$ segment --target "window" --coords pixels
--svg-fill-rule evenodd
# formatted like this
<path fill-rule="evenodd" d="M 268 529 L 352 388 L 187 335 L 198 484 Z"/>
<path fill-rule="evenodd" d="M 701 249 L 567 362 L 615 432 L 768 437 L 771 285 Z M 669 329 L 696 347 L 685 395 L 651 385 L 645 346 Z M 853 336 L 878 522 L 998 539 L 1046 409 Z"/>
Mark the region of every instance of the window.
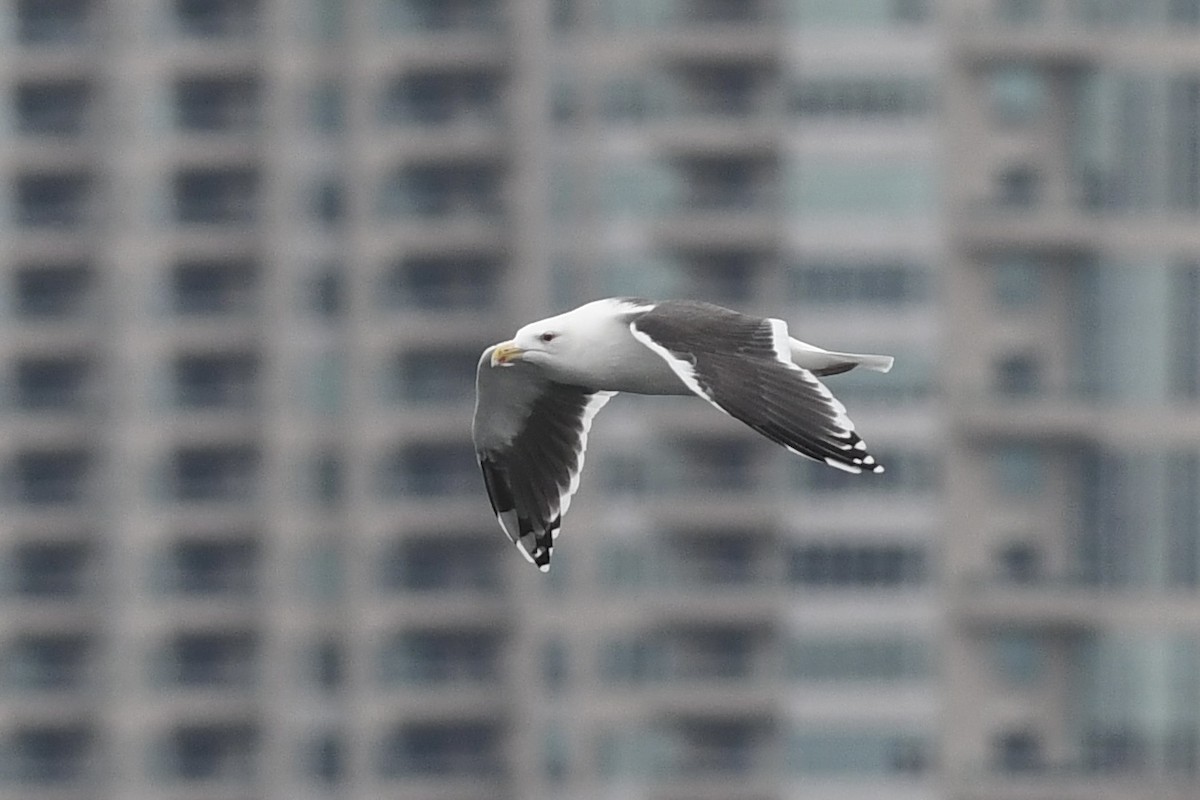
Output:
<path fill-rule="evenodd" d="M 256 496 L 259 460 L 257 448 L 249 445 L 198 445 L 179 448 L 171 458 L 172 498 L 185 502 L 220 502 L 248 500 Z"/>
<path fill-rule="evenodd" d="M 311 308 L 320 319 L 327 321 L 337 320 L 342 313 L 346 300 L 345 281 L 344 270 L 339 262 L 329 262 L 319 266 L 310 280 L 309 289 Z"/>
<path fill-rule="evenodd" d="M 789 560 L 789 580 L 794 584 L 808 588 L 862 588 L 893 589 L 920 586 L 927 582 L 926 551 L 924 546 L 913 544 L 838 544 L 813 543 L 798 545 L 792 548 Z"/>
<path fill-rule="evenodd" d="M 499 776 L 503 770 L 505 744 L 507 739 L 500 724 L 490 720 L 467 720 L 447 722 L 438 721 L 401 723 L 394 728 L 382 742 L 380 770 L 385 777 L 419 776 L 472 777 L 478 778 Z"/>
<path fill-rule="evenodd" d="M 680 488 L 698 492 L 711 491 L 747 491 L 751 489 L 754 477 L 753 470 L 753 444 L 744 440 L 693 440 L 678 443 L 675 448 L 677 455 L 673 456 L 672 469 L 676 471 L 675 485 Z"/>
<path fill-rule="evenodd" d="M 993 391 L 1004 397 L 1029 397 L 1037 394 L 1041 387 L 1041 376 L 1040 361 L 1036 355 L 1031 353 L 1017 353 L 1002 356 L 995 360 L 993 367 Z"/>
<path fill-rule="evenodd" d="M 505 271 L 503 262 L 500 256 L 466 254 L 455 256 L 411 256 L 393 265 L 385 277 L 382 294 L 385 304 L 390 308 L 441 310 L 447 309 L 484 310 L 494 303 Z"/>
<path fill-rule="evenodd" d="M 924 680 L 930 676 L 933 666 L 933 656 L 929 642 L 924 639 L 884 634 L 877 636 L 850 636 L 804 635 L 790 642 L 787 651 L 787 673 L 791 678 L 802 681 L 866 681 L 871 682 Z"/>
<path fill-rule="evenodd" d="M 798 156 L 789 163 L 786 176 L 789 208 L 792 212 L 802 215 L 845 215 L 854 214 L 870 217 L 901 218 L 927 214 L 933 211 L 936 203 L 936 170 L 933 163 L 927 159 L 904 157 L 883 158 L 818 154 Z"/>
<path fill-rule="evenodd" d="M 221 539 L 183 538 L 172 543 L 166 555 L 165 587 L 169 592 L 192 595 L 226 595 L 247 596 L 256 592 L 258 586 L 260 559 L 260 549 L 256 540 L 248 536 L 236 536 Z"/>
<path fill-rule="evenodd" d="M 1033 256 L 1016 254 L 1000 258 L 991 265 L 993 272 L 993 296 L 997 306 L 1010 311 L 1024 310 L 1036 307 L 1046 290 L 1046 273 L 1052 266 Z"/>
<path fill-rule="evenodd" d="M 988 76 L 988 92 L 993 115 L 1000 123 L 1015 126 L 1031 123 L 1041 114 L 1046 104 L 1048 92 L 1043 75 L 1035 67 L 1011 65 L 994 69 Z"/>
<path fill-rule="evenodd" d="M 400 538 L 387 548 L 380 559 L 382 586 L 391 591 L 493 591 L 501 584 L 501 567 L 496 558 L 491 537 L 457 535 L 451 532 Z"/>
<path fill-rule="evenodd" d="M 310 116 L 312 127 L 319 133 L 326 135 L 336 134 L 342 130 L 345 120 L 345 90 L 343 86 L 335 81 L 329 80 L 318 85 L 312 92 Z"/>
<path fill-rule="evenodd" d="M 390 400 L 421 404 L 449 404 L 471 402 L 474 393 L 475 367 L 478 356 L 471 350 L 442 348 L 406 352 L 393 357 L 387 377 L 386 394 Z"/>
<path fill-rule="evenodd" d="M 254 723 L 238 722 L 211 722 L 180 725 L 158 740 L 164 743 L 166 777 L 182 782 L 251 780 L 257 777 L 259 733 Z"/>
<path fill-rule="evenodd" d="M 84 778 L 92 755 L 94 739 L 93 732 L 85 725 L 74 723 L 23 724 L 11 732 L 6 743 L 8 774 L 19 781 L 37 784 L 55 784 L 79 781 Z"/>
<path fill-rule="evenodd" d="M 59 450 L 36 450 L 20 452 L 16 456 L 12 466 L 13 488 L 17 502 L 27 506 L 39 507 L 78 504 L 86 498 L 90 456 L 86 451 L 78 449 Z"/>
<path fill-rule="evenodd" d="M 833 728 L 818 730 L 796 730 L 788 738 L 788 763 L 799 773 L 806 776 L 825 776 L 842 775 L 860 778 L 867 775 L 922 774 L 931 768 L 931 743 L 928 736 L 908 732 Z"/>
<path fill-rule="evenodd" d="M 1041 739 L 1037 733 L 1031 730 L 1022 729 L 1006 731 L 997 735 L 993 741 L 993 750 L 997 768 L 1004 772 L 1027 772 L 1037 770 L 1043 766 Z"/>
<path fill-rule="evenodd" d="M 257 665 L 258 637 L 251 631 L 221 631 L 188 632 L 176 634 L 166 645 L 161 655 L 161 676 L 168 684 L 184 687 L 249 687 L 254 683 Z"/>
<path fill-rule="evenodd" d="M 392 637 L 381 646 L 379 656 L 379 676 L 382 684 L 493 683 L 499 680 L 502 638 L 497 632 L 482 630 L 450 630 L 439 629 L 408 631 Z"/>
<path fill-rule="evenodd" d="M 346 668 L 345 648 L 342 642 L 337 638 L 330 636 L 316 642 L 311 652 L 312 662 L 312 675 L 315 685 L 326 693 L 333 693 L 341 688 L 345 680 Z"/>
<path fill-rule="evenodd" d="M 32 45 L 78 43 L 86 38 L 89 32 L 93 7 L 91 0 L 19 0 L 16 4 L 16 29 L 18 41 L 23 44 Z"/>
<path fill-rule="evenodd" d="M 345 460 L 336 450 L 326 450 L 317 453 L 312 462 L 312 497 L 321 508 L 335 508 L 343 499 L 345 487 Z"/>
<path fill-rule="evenodd" d="M 81 226 L 88 219 L 92 185 L 91 177 L 82 173 L 38 173 L 19 175 L 15 179 L 16 201 L 16 221 L 22 226 L 63 228 Z"/>
<path fill-rule="evenodd" d="M 344 186 L 337 178 L 328 177 L 318 180 L 313 188 L 310 207 L 312 216 L 323 225 L 331 227 L 338 225 L 344 220 L 346 208 L 345 193 Z"/>
<path fill-rule="evenodd" d="M 24 689 L 64 692 L 84 688 L 87 682 L 92 643 L 88 636 L 82 633 L 65 632 L 61 633 L 32 633 L 19 635 L 8 644 L 4 665 L 4 679 L 6 684 Z"/>
<path fill-rule="evenodd" d="M 500 0 L 382 0 L 384 27 L 393 30 L 414 31 L 471 31 L 496 32 L 503 22 Z"/>
<path fill-rule="evenodd" d="M 818 306 L 871 304 L 885 306 L 896 306 L 924 302 L 928 297 L 930 284 L 928 270 L 922 265 L 905 261 L 887 262 L 806 261 L 793 266 L 789 272 L 792 292 L 796 302 Z"/>
<path fill-rule="evenodd" d="M 940 482 L 939 460 L 934 454 L 920 451 L 885 451 L 873 451 L 876 461 L 885 467 L 884 473 L 851 474 L 811 460 L 794 460 L 791 465 L 799 487 L 811 492 L 842 492 L 860 494 L 884 494 L 929 492 L 936 488 Z"/>
<path fill-rule="evenodd" d="M 255 35 L 260 30 L 260 0 L 175 0 L 175 15 L 180 33 L 186 37 L 209 38 L 241 38 Z"/>
<path fill-rule="evenodd" d="M 258 174 L 255 169 L 247 167 L 196 167 L 182 170 L 173 178 L 173 190 L 176 220 L 185 224 L 240 224 L 253 222 L 257 216 L 258 186 Z"/>
<path fill-rule="evenodd" d="M 258 360 L 255 354 L 244 352 L 189 354 L 175 357 L 173 367 L 174 397 L 176 406 L 183 409 L 248 408 L 254 405 L 258 370 Z"/>
<path fill-rule="evenodd" d="M 479 465 L 473 449 L 468 443 L 416 443 L 404 446 L 385 459 L 381 473 L 381 491 L 385 496 L 396 497 L 407 495 L 429 497 L 464 494 L 476 491 L 480 484 Z"/>
<path fill-rule="evenodd" d="M 495 163 L 463 161 L 456 163 L 432 163 L 409 165 L 396 170 L 382 182 L 380 196 L 380 210 L 383 217 L 392 219 L 403 217 L 438 218 L 469 216 L 496 217 L 503 210 L 502 193 L 503 183 L 501 170 Z"/>
<path fill-rule="evenodd" d="M 323 785 L 330 786 L 338 784 L 345 776 L 347 757 L 345 743 L 342 736 L 337 731 L 327 731 L 319 734 L 307 744 L 305 759 L 308 765 L 306 772 Z"/>
<path fill-rule="evenodd" d="M 790 0 L 794 18 L 801 26 L 824 27 L 860 27 L 894 25 L 906 25 L 925 22 L 930 17 L 929 0 Z"/>
<path fill-rule="evenodd" d="M 760 554 L 762 550 L 762 539 L 755 531 L 748 530 L 716 535 L 687 531 L 671 537 L 662 548 L 666 571 L 670 574 L 672 581 L 687 587 L 706 587 L 739 586 L 754 582 L 759 576 Z"/>
<path fill-rule="evenodd" d="M 1009 686 L 1029 688 L 1039 680 L 1045 671 L 1047 656 L 1053 650 L 1048 642 L 1034 634 L 1015 631 L 999 631 L 993 634 L 992 648 L 994 669 L 998 677 Z"/>
<path fill-rule="evenodd" d="M 15 101 L 16 129 L 21 134 L 37 136 L 76 136 L 84 131 L 91 94 L 91 88 L 85 80 L 42 80 L 19 82 L 15 88 Z"/>
<path fill-rule="evenodd" d="M 1039 497 L 1046 478 L 1046 464 L 1042 450 L 1035 445 L 1015 443 L 995 446 L 992 454 L 991 463 L 994 487 L 999 496 L 1010 500 L 1024 498 L 1028 499 Z"/>
<path fill-rule="evenodd" d="M 28 411 L 59 411 L 80 410 L 85 407 L 89 368 L 87 358 L 80 356 L 56 356 L 36 357 L 31 356 L 18 359 L 14 366 L 14 385 L 16 405 L 21 409 Z"/>
<path fill-rule="evenodd" d="M 541 681 L 539 685 L 551 692 L 557 692 L 563 689 L 568 681 L 570 674 L 569 648 L 566 642 L 561 636 L 554 635 L 545 639 L 541 644 L 539 658 L 541 669 Z"/>
<path fill-rule="evenodd" d="M 89 265 L 82 263 L 21 264 L 13 273 L 13 293 L 15 310 L 22 318 L 35 319 L 67 319 L 82 316 L 87 308 L 93 283 L 93 272 Z"/>
<path fill-rule="evenodd" d="M 91 554 L 89 544 L 81 541 L 24 541 L 14 545 L 11 555 L 11 588 L 17 595 L 44 599 L 77 597 L 87 591 Z"/>
<path fill-rule="evenodd" d="M 686 284 L 683 295 L 732 304 L 748 302 L 752 299 L 763 257 L 753 252 L 727 251 L 690 255 L 681 270 L 686 274 Z"/>
<path fill-rule="evenodd" d="M 746 158 L 706 158 L 689 159 L 679 165 L 685 188 L 683 203 L 684 208 L 694 210 L 713 210 L 740 211 L 763 207 L 774 198 L 774 171 L 772 164 L 762 159 Z"/>
<path fill-rule="evenodd" d="M 257 264 L 250 258 L 213 259 L 183 259 L 172 267 L 170 279 L 173 311 L 179 315 L 219 316 L 252 312 L 257 302 L 258 278 Z"/>
<path fill-rule="evenodd" d="M 382 121 L 391 124 L 442 125 L 457 122 L 495 122 L 502 108 L 499 75 L 488 71 L 455 71 L 451 72 L 412 72 L 397 77 L 385 88 L 380 104 Z"/>
<path fill-rule="evenodd" d="M 257 127 L 260 108 L 260 96 L 258 80 L 252 75 L 220 75 L 192 76 L 178 80 L 174 86 L 176 123 L 181 130 L 192 132 L 226 132 L 251 130 Z"/>
<path fill-rule="evenodd" d="M 1039 200 L 1041 177 L 1040 172 L 1036 167 L 1029 165 L 1017 165 L 1005 169 L 996 177 L 996 200 L 1000 206 L 1015 208 L 1028 208 L 1037 204 Z"/>
<path fill-rule="evenodd" d="M 792 88 L 789 98 L 790 110 L 797 115 L 807 117 L 849 117 L 890 119 L 926 115 L 932 110 L 933 92 L 928 79 L 917 77 L 872 76 L 852 77 L 815 77 L 798 80 Z"/>

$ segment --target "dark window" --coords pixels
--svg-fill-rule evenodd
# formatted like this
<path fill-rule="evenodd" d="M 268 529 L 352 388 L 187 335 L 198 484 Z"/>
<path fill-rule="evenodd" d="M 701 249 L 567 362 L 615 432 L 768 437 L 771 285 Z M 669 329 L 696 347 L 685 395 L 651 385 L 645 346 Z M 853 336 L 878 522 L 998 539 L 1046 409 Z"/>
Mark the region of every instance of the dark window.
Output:
<path fill-rule="evenodd" d="M 918 545 L 884 544 L 803 544 L 793 548 L 790 558 L 789 578 L 795 584 L 807 587 L 823 587 L 895 588 L 924 585 L 927 577 L 925 548 Z"/>
<path fill-rule="evenodd" d="M 241 352 L 233 353 L 197 354 L 179 356 L 175 359 L 173 371 L 175 390 L 175 400 L 178 406 L 189 409 L 220 408 L 248 408 L 254 404 L 256 392 L 256 380 L 258 372 L 258 359 L 254 354 Z"/>
<path fill-rule="evenodd" d="M 501 23 L 500 0 L 386 0 L 385 12 L 392 26 L 427 31 L 486 31 L 496 29 Z"/>
<path fill-rule="evenodd" d="M 385 460 L 381 477 L 381 491 L 386 496 L 443 496 L 477 491 L 480 479 L 478 462 L 471 446 L 466 443 L 415 443 L 403 447 Z"/>
<path fill-rule="evenodd" d="M 200 132 L 239 131 L 251 130 L 258 126 L 260 98 L 258 82 L 252 75 L 190 77 L 178 80 L 175 85 L 176 124 L 183 130 Z"/>
<path fill-rule="evenodd" d="M 342 737 L 336 732 L 324 732 L 317 736 L 309 745 L 307 759 L 309 766 L 308 773 L 322 784 L 333 785 L 341 782 L 346 770 L 345 744 Z"/>
<path fill-rule="evenodd" d="M 45 80 L 21 82 L 15 88 L 16 127 L 19 133 L 40 136 L 72 136 L 80 134 L 84 129 L 91 92 L 88 84 L 82 80 Z"/>
<path fill-rule="evenodd" d="M 392 266 L 386 277 L 383 294 L 386 305 L 397 308 L 483 310 L 494 302 L 505 270 L 501 258 L 484 255 L 466 255 L 462 256 L 416 256 L 407 258 Z"/>
<path fill-rule="evenodd" d="M 88 637 L 81 633 L 38 633 L 18 636 L 9 646 L 5 664 L 5 681 L 22 688 L 39 690 L 66 691 L 82 688 L 86 684 L 91 643 Z"/>
<path fill-rule="evenodd" d="M 180 32 L 185 36 L 207 38 L 240 38 L 256 35 L 260 25 L 260 0 L 175 0 L 175 12 Z"/>
<path fill-rule="evenodd" d="M 328 226 L 334 226 L 342 222 L 345 215 L 345 193 L 343 185 L 337 179 L 327 178 L 317 183 L 314 190 L 312 200 L 312 214 L 320 222 Z"/>
<path fill-rule="evenodd" d="M 382 645 L 380 651 L 380 681 L 385 684 L 408 683 L 494 682 L 499 678 L 501 652 L 501 636 L 494 631 L 474 630 L 444 630 L 409 631 L 393 637 Z"/>
<path fill-rule="evenodd" d="M 341 501 L 344 494 L 345 482 L 345 465 L 344 460 L 340 454 L 334 451 L 325 451 L 317 454 L 313 461 L 313 497 L 321 507 L 329 508 L 337 506 Z"/>
<path fill-rule="evenodd" d="M 468 402 L 474 393 L 474 374 L 477 355 L 465 350 L 447 348 L 406 352 L 395 357 L 392 368 L 389 372 L 387 391 L 388 397 L 414 403 L 433 403 L 438 404 Z"/>
<path fill-rule="evenodd" d="M 172 268 L 171 285 L 174 311 L 186 315 L 226 315 L 252 311 L 256 301 L 258 278 L 257 265 L 251 259 L 232 259 L 228 260 L 187 260 L 179 262 Z"/>
<path fill-rule="evenodd" d="M 1031 166 L 1016 166 L 1005 170 L 998 176 L 996 189 L 998 203 L 1003 206 L 1018 208 L 1027 208 L 1036 205 L 1039 199 L 1041 177 L 1038 170 Z"/>
<path fill-rule="evenodd" d="M 346 668 L 344 647 L 340 640 L 330 637 L 318 641 L 313 648 L 312 655 L 313 677 L 317 686 L 325 692 L 332 693 L 340 689 L 344 683 Z"/>
<path fill-rule="evenodd" d="M 1040 390 L 1041 380 L 1041 373 L 1039 361 L 1035 355 L 1022 353 L 1002 357 L 994 364 L 994 389 L 998 394 L 1008 397 L 1027 397 L 1035 394 Z"/>
<path fill-rule="evenodd" d="M 720 158 L 690 158 L 679 165 L 688 191 L 683 205 L 688 209 L 706 211 L 740 211 L 759 207 L 771 199 L 775 172 L 766 161 L 760 159 L 724 157 Z"/>
<path fill-rule="evenodd" d="M 177 450 L 172 459 L 173 495 L 177 500 L 190 502 L 246 500 L 256 496 L 259 459 L 257 449 L 249 445 L 209 446 L 184 447 Z"/>
<path fill-rule="evenodd" d="M 78 43 L 88 35 L 93 3 L 89 0 L 19 0 L 16 4 L 17 38 L 23 44 Z"/>
<path fill-rule="evenodd" d="M 257 590 L 260 558 L 260 549 L 256 541 L 248 536 L 215 540 L 192 538 L 179 540 L 172 545 L 167 555 L 166 588 L 170 591 L 185 594 L 213 595 L 226 594 L 246 596 L 252 594 Z"/>
<path fill-rule="evenodd" d="M 86 543 L 75 541 L 25 541 L 14 546 L 12 553 L 13 590 L 19 595 L 42 598 L 75 597 L 82 594 L 87 587 L 88 569 L 90 565 L 90 549 Z"/>
<path fill-rule="evenodd" d="M 677 445 L 680 471 L 678 481 L 681 488 L 697 491 L 740 491 L 750 489 L 754 478 L 752 466 L 753 445 L 745 441 L 721 440 L 690 440 Z"/>
<path fill-rule="evenodd" d="M 997 736 L 993 744 L 997 766 L 1001 770 L 1007 772 L 1025 772 L 1037 770 L 1043 766 L 1041 742 L 1037 734 L 1027 730 L 1008 731 Z"/>
<path fill-rule="evenodd" d="M 798 302 L 821 305 L 838 304 L 860 304 L 898 305 L 925 300 L 928 294 L 927 271 L 919 265 L 899 262 L 893 263 L 834 263 L 806 263 L 795 266 L 791 271 L 793 293 Z"/>
<path fill-rule="evenodd" d="M 166 737 L 168 777 L 182 781 L 241 780 L 256 778 L 259 736 L 256 727 L 250 723 L 231 722 L 227 723 L 210 723 L 179 726 Z"/>
<path fill-rule="evenodd" d="M 747 530 L 731 535 L 709 535 L 686 532 L 672 537 L 662 550 L 665 560 L 664 566 L 671 579 L 685 586 L 699 586 L 712 587 L 741 585 L 752 582 L 759 577 L 756 567 L 762 540 L 752 531 Z"/>
<path fill-rule="evenodd" d="M 222 631 L 218 632 L 190 632 L 177 634 L 168 644 L 163 655 L 164 679 L 173 684 L 198 687 L 202 686 L 245 687 L 252 685 L 255 678 L 258 637 L 250 631 Z"/>
<path fill-rule="evenodd" d="M 15 497 L 18 502 L 31 506 L 71 505 L 80 502 L 85 498 L 89 463 L 89 454 L 82 450 L 45 450 L 41 451 L 28 451 L 17 454 L 13 466 Z"/>
<path fill-rule="evenodd" d="M 482 71 L 410 73 L 397 78 L 386 88 L 381 103 L 382 114 L 386 122 L 431 125 L 445 124 L 456 121 L 471 121 L 490 122 L 496 120 L 501 106 L 500 77 L 494 73 Z"/>
<path fill-rule="evenodd" d="M 753 294 L 756 276 L 760 266 L 760 257 L 753 253 L 743 252 L 711 252 L 704 255 L 690 257 L 685 268 L 689 285 L 685 295 L 721 302 L 735 303 L 749 301 Z"/>
<path fill-rule="evenodd" d="M 320 318 L 327 320 L 336 320 L 343 311 L 345 300 L 344 274 L 340 264 L 336 263 L 331 263 L 323 266 L 312 279 L 310 286 L 312 308 Z"/>
<path fill-rule="evenodd" d="M 402 538 L 386 550 L 380 562 L 382 583 L 388 590 L 430 590 L 487 591 L 496 589 L 500 585 L 501 569 L 488 540 L 478 536 L 470 537 L 446 533 Z"/>
<path fill-rule="evenodd" d="M 233 224 L 253 222 L 257 215 L 258 173 L 253 168 L 224 167 L 220 168 L 190 168 L 177 173 L 173 182 L 176 216 L 179 222 L 187 224 Z"/>
<path fill-rule="evenodd" d="M 76 173 L 40 173 L 21 175 L 16 178 L 16 221 L 22 225 L 34 227 L 68 227 L 81 225 L 87 219 L 91 185 L 91 180 L 87 175 Z"/>
<path fill-rule="evenodd" d="M 91 731 L 84 726 L 72 724 L 23 725 L 10 734 L 9 743 L 10 755 L 8 761 L 10 773 L 19 780 L 37 784 L 53 784 L 78 781 L 84 777 L 91 754 L 93 739 Z"/>
<path fill-rule="evenodd" d="M 852 117 L 888 119 L 923 115 L 932 109 L 932 91 L 926 80 L 917 78 L 874 76 L 863 78 L 833 77 L 815 77 L 802 80 L 793 88 L 790 98 L 791 111 L 799 115 L 817 117 Z"/>
<path fill-rule="evenodd" d="M 77 410 L 83 408 L 86 402 L 86 389 L 89 367 L 86 359 L 76 356 L 60 356 L 56 357 L 23 357 L 15 363 L 15 397 L 18 407 L 24 410 Z"/>
<path fill-rule="evenodd" d="M 461 216 L 480 216 L 491 217 L 499 215 L 503 207 L 502 192 L 503 188 L 502 171 L 497 165 L 485 162 L 464 161 L 453 163 L 430 163 L 405 166 L 389 175 L 382 184 L 381 211 L 385 217 L 412 216 L 430 218 L 439 218 Z"/>
<path fill-rule="evenodd" d="M 15 271 L 13 278 L 16 312 L 23 317 L 57 319 L 79 316 L 84 312 L 93 280 L 92 272 L 86 264 L 40 264 L 23 266 Z"/>
<path fill-rule="evenodd" d="M 385 739 L 381 757 L 381 772 L 387 777 L 415 776 L 478 777 L 499 776 L 502 772 L 504 741 L 503 730 L 499 724 L 491 721 L 466 721 L 448 722 L 420 722 L 400 724 Z"/>

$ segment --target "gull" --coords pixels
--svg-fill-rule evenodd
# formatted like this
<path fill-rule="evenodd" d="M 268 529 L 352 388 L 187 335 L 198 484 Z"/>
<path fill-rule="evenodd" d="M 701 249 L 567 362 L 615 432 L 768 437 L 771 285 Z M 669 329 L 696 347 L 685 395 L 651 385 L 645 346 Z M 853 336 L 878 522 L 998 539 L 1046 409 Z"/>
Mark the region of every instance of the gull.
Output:
<path fill-rule="evenodd" d="M 606 298 L 521 327 L 512 340 L 486 347 L 478 364 L 472 435 L 490 503 L 504 532 L 530 562 L 547 572 L 562 520 L 579 485 L 590 426 L 596 414 L 618 392 L 652 395 L 695 395 L 792 452 L 852 473 L 884 471 L 856 432 L 843 405 L 818 378 L 861 367 L 885 373 L 892 367 L 892 357 L 829 351 L 790 337 L 784 320 L 749 315 L 704 302 L 684 300 L 650 301 L 638 298 Z"/>

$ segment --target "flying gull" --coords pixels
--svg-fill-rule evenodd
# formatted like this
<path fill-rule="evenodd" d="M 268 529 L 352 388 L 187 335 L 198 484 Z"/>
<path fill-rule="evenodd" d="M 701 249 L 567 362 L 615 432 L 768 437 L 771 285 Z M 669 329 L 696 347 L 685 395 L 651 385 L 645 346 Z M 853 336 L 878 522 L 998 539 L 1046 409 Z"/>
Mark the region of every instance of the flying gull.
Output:
<path fill-rule="evenodd" d="M 520 328 L 512 340 L 486 348 L 477 367 L 477 393 L 472 432 L 489 499 L 504 532 L 528 560 L 547 572 L 555 538 L 578 485 L 590 426 L 596 413 L 618 392 L 654 395 L 696 395 L 792 452 L 851 473 L 884 471 L 868 452 L 842 405 L 817 377 L 841 373 L 859 366 L 886 373 L 892 366 L 892 357 L 828 351 L 790 337 L 784 320 L 747 315 L 707 303 L 675 300 L 657 302 L 631 298 L 602 299 Z"/>

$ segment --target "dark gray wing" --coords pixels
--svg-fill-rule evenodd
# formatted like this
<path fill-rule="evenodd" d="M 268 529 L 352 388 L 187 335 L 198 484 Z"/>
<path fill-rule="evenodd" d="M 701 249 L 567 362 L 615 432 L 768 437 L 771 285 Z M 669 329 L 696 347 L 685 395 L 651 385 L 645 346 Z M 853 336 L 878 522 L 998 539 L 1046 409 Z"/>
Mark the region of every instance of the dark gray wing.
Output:
<path fill-rule="evenodd" d="M 787 325 L 782 320 L 753 317 L 709 304 L 686 301 L 667 301 L 631 320 L 630 329 L 635 338 L 666 361 L 688 388 L 726 413 L 789 450 L 849 472 L 883 472 L 883 468 L 867 451 L 842 405 L 812 372 L 792 363 Z"/>
<path fill-rule="evenodd" d="M 483 353 L 477 369 L 476 400 L 472 433 L 488 496 L 502 529 L 525 556 L 541 570 L 548 571 L 554 541 L 578 485 L 592 418 L 615 393 L 596 391 L 549 381 L 535 368 L 518 361 L 506 366 L 491 366 L 491 346 Z"/>

